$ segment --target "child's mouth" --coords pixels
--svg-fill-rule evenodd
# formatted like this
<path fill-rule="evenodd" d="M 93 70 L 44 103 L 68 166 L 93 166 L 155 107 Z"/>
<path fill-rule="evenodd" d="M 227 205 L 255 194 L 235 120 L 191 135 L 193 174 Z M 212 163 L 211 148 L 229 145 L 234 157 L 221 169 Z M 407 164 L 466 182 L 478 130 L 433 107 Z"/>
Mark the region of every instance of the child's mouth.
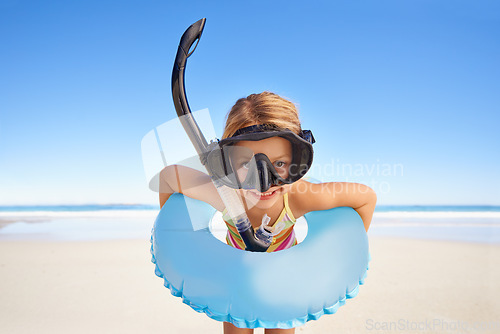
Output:
<path fill-rule="evenodd" d="M 252 195 L 254 197 L 260 200 L 266 200 L 270 199 L 274 197 L 278 190 L 279 189 L 274 189 L 276 190 L 264 193 L 262 193 L 253 191 L 249 191 Z"/>

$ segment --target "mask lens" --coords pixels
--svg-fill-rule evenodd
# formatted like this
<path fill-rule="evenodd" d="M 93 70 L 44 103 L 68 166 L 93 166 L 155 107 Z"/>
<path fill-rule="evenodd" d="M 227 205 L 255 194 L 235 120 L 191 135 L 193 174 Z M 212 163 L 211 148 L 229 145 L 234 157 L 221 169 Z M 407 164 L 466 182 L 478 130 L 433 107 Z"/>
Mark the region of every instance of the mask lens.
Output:
<path fill-rule="evenodd" d="M 267 162 L 258 162 L 256 156 L 252 150 L 248 148 L 239 146 L 227 146 L 225 149 L 225 154 L 229 157 L 232 168 L 239 183 L 243 185 L 244 188 L 251 188 L 260 183 L 258 179 L 260 174 L 259 170 L 264 171 L 263 163 L 266 167 L 265 170 L 273 169 L 275 173 L 285 180 L 289 177 L 290 173 L 291 157 L 281 157 L 275 161 L 271 161 L 266 159 Z"/>
<path fill-rule="evenodd" d="M 229 145 L 222 146 L 220 161 L 221 171 L 224 176 L 223 181 L 228 185 L 235 188 L 239 188 L 243 186 L 250 170 L 255 169 L 256 167 L 253 151 L 249 148 Z"/>
<path fill-rule="evenodd" d="M 281 178 L 286 179 L 287 179 L 290 174 L 290 161 L 287 161 L 289 160 L 283 158 L 274 162 L 273 165 L 277 173 Z"/>
<path fill-rule="evenodd" d="M 255 160 L 253 151 L 249 148 L 237 146 L 225 146 L 223 149 L 228 161 L 231 166 L 236 178 L 240 184 L 244 183 L 250 170 L 256 168 Z"/>

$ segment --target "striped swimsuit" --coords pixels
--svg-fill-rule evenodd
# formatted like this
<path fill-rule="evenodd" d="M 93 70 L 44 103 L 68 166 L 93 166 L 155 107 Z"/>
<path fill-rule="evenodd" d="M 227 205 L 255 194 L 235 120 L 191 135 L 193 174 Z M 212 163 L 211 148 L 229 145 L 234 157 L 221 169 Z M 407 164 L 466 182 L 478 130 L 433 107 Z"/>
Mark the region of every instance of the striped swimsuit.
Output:
<path fill-rule="evenodd" d="M 288 205 L 288 193 L 284 193 L 284 207 L 276 222 L 273 226 L 277 226 L 278 223 L 282 222 L 286 223 L 283 229 L 280 233 L 273 237 L 272 243 L 268 249 L 267 252 L 279 251 L 297 245 L 297 241 L 295 236 L 294 227 L 296 221 Z M 227 213 L 227 209 L 224 209 L 223 214 L 223 218 L 228 229 L 226 240 L 227 244 L 238 249 L 245 249 L 245 245 L 238 232 L 233 222 Z"/>

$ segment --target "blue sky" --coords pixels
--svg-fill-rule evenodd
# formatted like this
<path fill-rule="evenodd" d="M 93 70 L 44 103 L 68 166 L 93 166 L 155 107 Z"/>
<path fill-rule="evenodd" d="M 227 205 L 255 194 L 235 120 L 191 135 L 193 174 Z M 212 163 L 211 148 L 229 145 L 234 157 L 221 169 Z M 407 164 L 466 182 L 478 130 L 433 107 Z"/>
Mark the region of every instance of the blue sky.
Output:
<path fill-rule="evenodd" d="M 377 191 L 380 204 L 481 204 L 500 205 L 499 153 L 500 85 L 500 4 L 495 1 L 304 1 L 240 2 L 97 1 L 0 1 L 0 204 L 117 203 L 157 203 L 157 194 L 148 190 L 141 161 L 140 142 L 147 132 L 175 116 L 170 91 L 171 70 L 180 35 L 192 23 L 205 16 L 207 23 L 200 44 L 188 63 L 186 86 L 192 110 L 209 108 L 217 133 L 221 134 L 225 115 L 237 98 L 268 89 L 289 98 L 299 106 L 303 128 L 312 129 L 316 138 L 313 176 L 334 180 L 366 183 Z"/>

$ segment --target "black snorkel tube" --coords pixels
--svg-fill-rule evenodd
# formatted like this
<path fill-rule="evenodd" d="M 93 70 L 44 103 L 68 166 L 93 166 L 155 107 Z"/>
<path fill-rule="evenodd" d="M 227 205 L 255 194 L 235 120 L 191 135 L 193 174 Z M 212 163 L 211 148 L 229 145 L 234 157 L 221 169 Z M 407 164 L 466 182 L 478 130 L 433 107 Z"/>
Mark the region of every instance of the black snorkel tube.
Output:
<path fill-rule="evenodd" d="M 186 97 L 184 76 L 187 59 L 195 50 L 198 44 L 207 19 L 203 18 L 190 26 L 184 33 L 179 44 L 175 60 L 172 75 L 172 82 L 171 82 L 173 102 L 178 116 L 186 132 L 200 157 L 207 153 L 208 144 L 204 136 L 193 117 Z M 197 42 L 193 49 L 189 52 L 195 41 Z"/>
<path fill-rule="evenodd" d="M 208 167 L 206 158 L 208 153 L 213 149 L 218 149 L 217 142 L 208 143 L 195 120 L 192 114 L 186 97 L 184 76 L 187 59 L 195 50 L 201 37 L 206 20 L 204 17 L 190 26 L 184 33 L 181 38 L 178 48 L 174 64 L 172 75 L 172 94 L 175 108 L 180 121 L 197 152 L 201 160 L 218 191 L 240 235 L 246 246 L 245 250 L 259 252 L 265 252 L 270 246 L 272 239 L 272 235 L 261 226 L 257 233 L 253 229 L 247 216 L 243 205 L 235 190 L 224 186 L 220 183 Z M 196 44 L 192 50 L 190 49 L 196 41 Z"/>

